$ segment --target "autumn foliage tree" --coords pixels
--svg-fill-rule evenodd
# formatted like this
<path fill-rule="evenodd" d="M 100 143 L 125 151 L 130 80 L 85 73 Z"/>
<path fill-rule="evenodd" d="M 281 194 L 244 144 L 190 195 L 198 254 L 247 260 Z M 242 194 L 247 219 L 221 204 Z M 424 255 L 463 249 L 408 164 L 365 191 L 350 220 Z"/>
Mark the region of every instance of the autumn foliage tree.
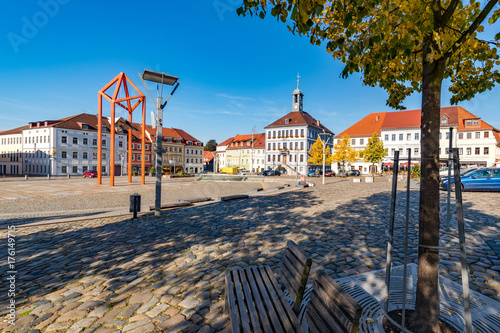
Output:
<path fill-rule="evenodd" d="M 334 145 L 332 158 L 334 162 L 341 164 L 343 170 L 345 170 L 345 163 L 353 163 L 357 160 L 359 155 L 357 151 L 351 147 L 351 143 L 350 136 L 345 133 L 341 138 L 338 143 Z"/>
<path fill-rule="evenodd" d="M 388 154 L 387 149 L 385 149 L 383 143 L 379 138 L 377 133 L 375 131 L 368 140 L 367 146 L 365 148 L 360 154 L 363 158 L 364 161 L 369 163 L 376 164 L 380 163 Z"/>
<path fill-rule="evenodd" d="M 415 92 L 421 93 L 422 99 L 421 132 L 421 174 L 419 212 L 419 243 L 423 245 L 418 249 L 418 275 L 414 332 L 438 332 L 439 296 L 438 286 L 439 252 L 435 247 L 439 245 L 439 141 L 441 93 L 443 79 L 449 80 L 452 104 L 469 99 L 500 82 L 500 72 L 494 67 L 500 65 L 497 49 L 500 33 L 496 33 L 494 41 L 480 38 L 486 20 L 492 26 L 500 16 L 500 9 L 494 8 L 498 0 L 477 1 L 441 0 L 418 1 L 394 0 L 351 1 L 347 0 L 243 0 L 243 6 L 237 9 L 238 14 L 252 14 L 264 18 L 268 12 L 287 25 L 293 33 L 308 36 L 313 45 L 324 44 L 332 56 L 345 64 L 341 74 L 344 78 L 354 73 L 361 73 L 365 85 L 383 87 L 388 93 L 387 105 L 401 110 L 404 99 Z"/>
<path fill-rule="evenodd" d="M 319 136 L 318 137 L 316 141 L 311 147 L 308 153 L 309 156 L 307 162 L 310 163 L 317 165 L 322 165 L 323 163 L 323 143 Z M 328 149 L 328 144 L 325 148 L 325 165 L 331 165 L 332 161 L 332 154 L 330 153 L 330 149 Z"/>

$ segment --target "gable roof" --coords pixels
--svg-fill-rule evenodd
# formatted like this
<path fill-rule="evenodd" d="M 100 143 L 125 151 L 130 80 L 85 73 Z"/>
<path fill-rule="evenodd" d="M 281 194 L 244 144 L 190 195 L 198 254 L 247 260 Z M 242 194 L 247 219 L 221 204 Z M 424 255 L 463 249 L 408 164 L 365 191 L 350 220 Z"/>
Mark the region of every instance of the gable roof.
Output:
<path fill-rule="evenodd" d="M 350 127 L 343 131 L 339 134 L 334 137 L 339 138 L 346 134 L 352 137 L 371 137 L 375 131 L 380 137 L 383 123 L 388 112 L 380 112 L 376 113 L 371 113 Z"/>
<path fill-rule="evenodd" d="M 211 161 L 215 156 L 216 152 L 214 151 L 203 151 L 203 162 L 207 163 Z"/>
<path fill-rule="evenodd" d="M 200 141 L 189 134 L 183 130 L 179 129 L 172 128 L 172 130 L 176 131 L 181 137 L 183 139 L 187 141 L 197 142 L 201 142 Z"/>
<path fill-rule="evenodd" d="M 261 133 L 259 134 L 255 134 L 259 136 L 258 137 L 254 142 L 254 148 L 265 148 L 265 133 Z"/>
<path fill-rule="evenodd" d="M 421 110 L 411 110 L 409 111 L 386 112 L 381 128 L 385 130 L 403 128 L 419 128 L 421 121 Z M 379 135 L 380 137 L 380 132 L 377 132 Z M 372 132 L 370 135 L 374 133 Z"/>
<path fill-rule="evenodd" d="M 252 146 L 247 144 L 245 145 L 238 145 L 239 142 L 248 142 L 251 144 L 253 138 L 254 143 L 254 147 L 255 149 L 255 144 L 259 139 L 263 138 L 265 144 L 265 133 L 254 133 L 256 134 L 239 135 L 239 134 L 235 136 L 231 143 L 231 144 L 228 145 L 227 149 L 247 149 L 251 147 Z M 232 142 L 236 144 L 236 146 L 231 147 Z"/>
<path fill-rule="evenodd" d="M 232 137 L 227 139 L 221 143 L 217 145 L 218 147 L 221 146 L 226 146 L 228 145 L 233 141 L 234 137 Z"/>
<path fill-rule="evenodd" d="M 306 125 L 333 134 L 330 130 L 309 114 L 303 111 L 292 111 L 264 128 L 281 127 L 287 126 Z"/>
<path fill-rule="evenodd" d="M 30 125 L 27 125 L 20 127 L 9 130 L 4 131 L 0 132 L 0 135 L 19 134 L 22 133 L 23 130 L 31 128 L 28 126 Z"/>

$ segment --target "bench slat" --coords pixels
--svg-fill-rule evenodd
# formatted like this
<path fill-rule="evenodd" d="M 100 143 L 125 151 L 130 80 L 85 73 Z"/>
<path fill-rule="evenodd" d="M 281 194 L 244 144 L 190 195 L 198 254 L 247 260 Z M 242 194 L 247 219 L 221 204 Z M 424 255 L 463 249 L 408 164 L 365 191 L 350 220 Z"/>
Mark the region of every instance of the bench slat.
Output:
<path fill-rule="evenodd" d="M 229 313 L 231 324 L 231 328 L 233 333 L 240 332 L 239 325 L 239 317 L 238 317 L 236 304 L 234 292 L 234 286 L 232 278 L 232 271 L 227 271 L 225 275 L 226 283 L 226 300 L 229 304 Z"/>
<path fill-rule="evenodd" d="M 313 290 L 311 293 L 311 297 L 308 305 L 311 316 L 318 326 L 323 325 L 325 326 L 321 329 L 326 333 L 327 332 L 337 333 L 338 332 L 348 332 L 350 328 L 346 328 L 343 324 L 337 321 L 338 317 L 336 318 L 332 313 L 328 307 L 332 303 L 328 304 L 324 304 L 322 296 L 315 293 L 319 290 Z"/>
<path fill-rule="evenodd" d="M 245 269 L 246 273 L 247 273 L 252 295 L 255 301 L 255 305 L 261 320 L 262 326 L 264 332 L 272 332 L 272 329 L 270 325 L 270 321 L 268 317 L 268 313 L 265 309 L 263 300 L 261 299 L 259 290 L 254 278 L 253 273 L 250 269 Z"/>
<path fill-rule="evenodd" d="M 235 270 L 233 273 L 233 278 L 237 300 L 237 305 L 239 309 L 239 313 L 242 327 L 244 333 L 251 333 L 248 315 L 246 311 L 246 304 L 245 300 L 243 296 L 242 284 L 240 283 L 239 274 L 239 270 Z M 247 299 L 248 303 L 252 303 L 252 299 Z"/>
<path fill-rule="evenodd" d="M 292 324 L 292 326 L 295 330 L 295 332 L 303 332 L 302 326 L 301 326 L 299 321 L 293 310 L 291 308 L 284 294 L 280 292 L 280 288 L 277 282 L 273 277 L 273 273 L 270 267 L 266 266 L 265 268 L 269 277 L 271 283 L 275 291 L 276 290 L 277 291 L 279 299 L 289 319 Z"/>
<path fill-rule="evenodd" d="M 360 317 L 362 311 L 362 307 L 346 292 L 327 274 L 322 270 L 318 270 L 316 274 L 316 281 L 321 289 L 325 291 L 342 309 L 351 319 L 355 319 Z"/>
<path fill-rule="evenodd" d="M 306 285 L 304 283 L 306 282 L 302 283 L 302 279 L 300 279 L 300 277 L 295 278 L 291 275 L 289 270 L 284 261 L 283 260 L 279 275 L 282 285 L 287 289 L 291 296 L 294 301 L 297 299 L 300 294 L 302 284 Z"/>
<path fill-rule="evenodd" d="M 262 332 L 257 312 L 254 304 L 260 302 L 260 298 L 258 294 L 253 295 L 250 290 L 249 283 L 246 276 L 247 270 L 240 270 L 240 278 L 245 296 L 245 298 L 250 301 L 247 302 L 249 315 L 253 329 L 253 332 L 258 333 Z"/>
<path fill-rule="evenodd" d="M 287 247 L 299 261 L 302 265 L 306 265 L 307 259 L 308 259 L 306 254 L 297 244 L 292 241 L 288 240 L 287 243 Z"/>
<path fill-rule="evenodd" d="M 277 333 L 283 332 L 280 322 L 275 311 L 271 300 L 258 269 L 259 268 L 253 267 L 251 269 L 254 275 L 255 280 L 258 287 L 262 296 L 262 298 L 271 322 L 274 329 Z"/>

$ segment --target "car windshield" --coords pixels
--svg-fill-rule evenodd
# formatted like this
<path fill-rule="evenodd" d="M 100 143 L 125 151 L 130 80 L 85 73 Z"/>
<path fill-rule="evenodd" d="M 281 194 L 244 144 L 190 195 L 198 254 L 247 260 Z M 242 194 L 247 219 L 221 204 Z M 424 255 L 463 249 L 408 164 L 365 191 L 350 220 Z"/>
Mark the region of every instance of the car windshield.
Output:
<path fill-rule="evenodd" d="M 461 173 L 461 176 L 467 176 L 472 173 L 478 170 L 476 169 L 469 169 L 471 170 L 467 170 Z"/>

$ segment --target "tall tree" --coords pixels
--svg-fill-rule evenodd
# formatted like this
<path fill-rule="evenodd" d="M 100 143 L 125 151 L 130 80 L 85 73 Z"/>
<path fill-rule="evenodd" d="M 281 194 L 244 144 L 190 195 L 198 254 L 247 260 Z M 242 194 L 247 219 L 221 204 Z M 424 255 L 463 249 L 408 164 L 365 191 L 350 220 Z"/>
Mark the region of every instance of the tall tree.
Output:
<path fill-rule="evenodd" d="M 350 136 L 346 134 L 344 134 L 336 145 L 334 145 L 332 159 L 333 157 L 333 161 L 342 165 L 342 170 L 346 171 L 345 170 L 345 163 L 353 163 L 357 160 L 358 156 L 358 152 L 351 147 L 351 143 Z"/>
<path fill-rule="evenodd" d="M 439 250 L 423 246 L 439 246 L 439 126 L 442 80 L 450 80 L 451 104 L 470 99 L 476 94 L 491 88 L 500 81 L 500 73 L 493 67 L 500 65 L 497 49 L 500 33 L 496 33 L 494 42 L 480 39 L 477 34 L 484 31 L 483 23 L 487 18 L 490 25 L 494 24 L 500 16 L 500 9 L 493 9 L 499 0 L 476 1 L 444 0 L 414 1 L 400 0 L 361 0 L 357 1 L 333 0 L 243 0 L 243 6 L 237 9 L 238 14 L 255 14 L 262 18 L 266 16 L 269 4 L 271 14 L 283 22 L 287 23 L 291 32 L 309 36 L 311 44 L 319 45 L 325 41 L 327 50 L 336 59 L 340 59 L 345 65 L 341 74 L 344 78 L 356 72 L 362 72 L 363 83 L 370 86 L 380 86 L 388 92 L 387 105 L 403 110 L 402 101 L 414 92 L 422 92 L 421 139 L 422 179 L 420 185 L 419 220 L 419 243 L 423 245 L 418 250 L 418 276 L 416 302 L 416 316 L 413 326 L 414 332 L 439 332 L 438 320 L 439 308 L 438 276 L 439 268 Z"/>
<path fill-rule="evenodd" d="M 217 145 L 218 145 L 216 141 L 217 140 L 212 139 L 207 142 L 205 148 L 204 146 L 204 151 L 216 151 Z"/>
<path fill-rule="evenodd" d="M 368 140 L 367 146 L 365 148 L 360 154 L 365 162 L 372 163 L 372 165 L 380 163 L 388 154 L 387 149 L 384 148 L 383 142 L 379 139 L 378 135 L 375 131 Z"/>
<path fill-rule="evenodd" d="M 309 156 L 307 160 L 308 163 L 311 163 L 319 166 L 323 164 L 323 143 L 319 136 L 318 137 L 316 141 L 311 147 L 308 153 Z M 325 165 L 331 165 L 333 160 L 332 155 L 330 152 L 330 149 L 328 149 L 328 145 L 326 145 L 325 150 Z"/>

